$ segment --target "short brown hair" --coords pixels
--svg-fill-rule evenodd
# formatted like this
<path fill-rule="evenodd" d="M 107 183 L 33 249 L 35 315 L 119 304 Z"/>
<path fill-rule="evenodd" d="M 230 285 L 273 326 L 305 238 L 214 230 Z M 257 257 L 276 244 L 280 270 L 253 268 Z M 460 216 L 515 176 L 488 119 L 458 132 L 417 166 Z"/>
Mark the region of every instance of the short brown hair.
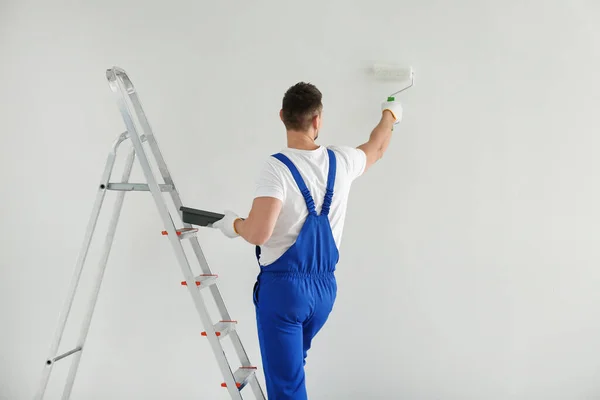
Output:
<path fill-rule="evenodd" d="M 282 105 L 282 119 L 285 126 L 288 130 L 296 130 L 305 131 L 309 129 L 313 117 L 322 110 L 322 93 L 312 84 L 303 82 L 299 82 L 287 90 L 283 98 Z"/>

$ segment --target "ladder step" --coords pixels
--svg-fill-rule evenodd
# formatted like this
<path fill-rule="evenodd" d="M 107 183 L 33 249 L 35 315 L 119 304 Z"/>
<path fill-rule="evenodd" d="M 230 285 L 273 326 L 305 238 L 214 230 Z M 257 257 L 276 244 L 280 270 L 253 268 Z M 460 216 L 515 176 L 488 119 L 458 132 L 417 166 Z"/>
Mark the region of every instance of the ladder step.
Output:
<path fill-rule="evenodd" d="M 79 346 L 75 348 L 60 355 L 46 361 L 47 366 L 48 365 L 52 365 L 53 363 L 62 359 L 78 352 L 82 350 L 82 348 L 83 347 Z"/>
<path fill-rule="evenodd" d="M 182 228 L 176 230 L 177 234 L 177 236 L 181 239 L 183 239 L 195 236 L 198 231 L 198 228 Z M 160 233 L 163 235 L 168 235 L 168 231 L 164 230 Z"/>
<path fill-rule="evenodd" d="M 196 286 L 207 287 L 215 283 L 216 283 L 216 279 L 218 278 L 218 275 L 202 274 L 196 277 L 195 278 L 195 282 Z M 187 282 L 182 280 L 181 285 L 186 286 L 187 286 Z"/>
<path fill-rule="evenodd" d="M 248 383 L 250 378 L 256 373 L 257 367 L 249 366 L 247 367 L 241 367 L 234 373 L 234 377 L 237 386 L 239 390 L 243 389 Z M 227 383 L 222 383 L 221 386 L 223 387 L 227 387 Z"/>
<path fill-rule="evenodd" d="M 105 188 L 103 184 L 101 187 L 102 189 L 106 188 L 107 190 L 122 191 L 150 191 L 148 184 L 138 183 L 108 183 Z M 160 187 L 161 192 L 170 192 L 174 190 L 173 185 L 167 184 L 159 184 L 159 189 Z"/>
<path fill-rule="evenodd" d="M 230 332 L 234 330 L 237 323 L 237 321 L 221 321 L 214 325 L 215 334 L 221 339 L 227 336 Z M 203 336 L 207 336 L 207 332 L 205 331 L 200 334 Z"/>

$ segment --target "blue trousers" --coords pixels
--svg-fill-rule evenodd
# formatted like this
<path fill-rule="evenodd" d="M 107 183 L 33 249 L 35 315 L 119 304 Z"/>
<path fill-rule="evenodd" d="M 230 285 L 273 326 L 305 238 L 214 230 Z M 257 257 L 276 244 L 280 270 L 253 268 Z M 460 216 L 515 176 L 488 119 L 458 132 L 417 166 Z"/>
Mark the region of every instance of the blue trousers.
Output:
<path fill-rule="evenodd" d="M 302 400 L 307 399 L 304 368 L 308 351 L 315 336 L 321 329 L 327 320 L 335 302 L 337 287 L 333 273 L 313 276 L 304 276 L 262 273 L 254 295 L 258 333 L 269 400 Z"/>

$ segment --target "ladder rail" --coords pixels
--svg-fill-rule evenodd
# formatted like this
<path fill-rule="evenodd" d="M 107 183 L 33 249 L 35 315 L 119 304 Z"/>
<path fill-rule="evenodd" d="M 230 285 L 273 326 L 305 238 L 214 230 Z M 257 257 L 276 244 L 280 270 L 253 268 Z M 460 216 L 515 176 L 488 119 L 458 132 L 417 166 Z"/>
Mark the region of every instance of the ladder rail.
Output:
<path fill-rule="evenodd" d="M 146 136 L 148 144 L 153 154 L 159 170 L 166 185 L 168 185 L 173 189 L 169 192 L 176 209 L 178 213 L 183 204 L 178 190 L 171 176 L 157 141 L 142 106 L 134 86 L 124 70 L 118 68 L 118 75 L 124 79 L 123 87 L 121 87 L 121 94 L 128 97 L 133 107 L 135 114 L 142 129 Z M 193 238 L 191 243 L 194 251 L 197 257 L 203 274 L 211 275 L 213 274 L 204 255 L 197 238 Z M 211 291 L 217 304 L 222 320 L 231 320 L 231 319 L 217 285 L 211 285 Z M 191 228 L 193 225 L 181 222 L 185 228 Z"/>
<path fill-rule="evenodd" d="M 229 336 L 234 348 L 242 367 L 248 367 L 252 365 L 246 350 L 237 331 L 233 329 Z M 211 291 L 222 321 L 228 321 L 232 320 L 223 298 L 219 289 L 218 284 L 212 284 L 209 289 Z M 192 237 L 189 240 L 200 267 L 203 274 L 211 275 L 213 274 L 203 252 L 197 237 Z M 164 183 L 172 185 L 173 189 L 169 193 L 178 213 L 183 205 L 180 195 L 173 180 L 166 169 L 167 175 L 163 175 Z M 250 385 L 256 398 L 259 399 L 267 399 L 262 389 L 255 372 L 250 381 Z M 153 151 L 155 147 L 158 151 L 158 145 L 153 135 L 148 140 L 149 145 Z M 154 156 L 157 160 L 158 165 L 166 165 L 159 150 Z M 192 224 L 181 222 L 185 228 L 191 228 Z"/>
<path fill-rule="evenodd" d="M 118 148 L 122 142 L 128 138 L 128 132 L 125 131 L 114 141 L 106 161 L 105 168 L 102 174 L 95 201 L 87 224 L 83 242 L 80 249 L 66 297 L 59 319 L 53 340 L 47 357 L 38 389 L 34 397 L 35 400 L 41 400 L 44 396 L 58 350 L 63 336 L 67 321 L 71 311 L 75 295 L 80 282 L 81 276 L 97 224 L 100 212 L 105 199 L 106 191 L 102 186 L 108 184 L 113 171 Z"/>
<path fill-rule="evenodd" d="M 142 106 L 137 93 L 132 82 L 127 77 L 127 82 L 123 85 L 129 89 L 121 92 L 123 96 L 128 95 L 139 122 L 147 138 L 148 144 L 153 154 L 165 184 L 169 185 L 173 188 L 169 193 L 178 213 L 183 204 L 177 186 L 171 176 L 157 141 Z M 251 366 L 250 360 L 238 334 L 234 329 L 230 336 L 234 349 L 243 367 L 247 367 Z M 222 320 L 227 321 L 232 319 L 225 305 L 225 303 L 217 284 L 212 284 L 209 289 L 211 292 Z M 213 274 L 202 250 L 197 237 L 190 239 L 192 247 L 198 261 L 203 274 L 211 275 Z M 184 228 L 192 228 L 191 224 L 183 223 Z M 126 76 L 126 72 L 120 71 Z M 253 388 L 257 385 L 252 385 Z"/>
<path fill-rule="evenodd" d="M 152 152 L 165 185 L 169 185 L 172 189 L 169 193 L 179 216 L 180 210 L 183 205 L 178 189 L 170 173 L 159 146 L 142 106 L 137 93 L 133 84 L 126 74 L 121 68 L 120 72 L 125 76 L 127 80 L 124 84 L 128 90 L 122 92 L 123 96 L 127 95 L 129 98 L 143 131 L 146 135 L 148 144 Z M 248 355 L 236 330 L 235 329 L 229 334 L 235 351 L 240 361 L 242 367 L 249 367 L 251 364 Z M 226 306 L 217 284 L 212 284 L 209 289 L 210 290 L 222 320 L 229 321 L 232 319 Z M 190 241 L 193 250 L 203 274 L 214 275 L 207 261 L 200 245 L 197 237 L 192 237 Z M 255 374 L 250 383 L 255 395 L 259 399 L 265 399 L 265 396 Z M 182 222 L 184 228 L 192 228 L 191 224 Z"/>
<path fill-rule="evenodd" d="M 157 163 L 159 170 L 166 185 L 170 185 L 172 189 L 170 193 L 172 200 L 178 213 L 183 204 L 178 190 L 171 176 L 155 136 L 151 133 L 152 131 L 149 123 L 146 117 L 136 92 L 130 80 L 131 93 L 128 94 L 143 130 L 146 134 L 148 144 L 151 149 Z M 213 274 L 200 246 L 197 238 L 192 238 L 191 243 L 203 274 L 211 275 Z M 231 320 L 231 319 L 217 285 L 212 285 L 210 289 L 217 305 L 222 320 Z M 181 222 L 185 228 L 192 228 L 191 224 Z"/>
<path fill-rule="evenodd" d="M 126 192 L 122 191 L 117 193 L 116 199 L 105 240 L 102 255 L 99 262 L 97 275 L 94 280 L 94 287 L 88 301 L 88 310 L 81 325 L 80 334 L 76 345 L 82 349 L 75 353 L 70 366 L 65 387 L 62 398 L 64 400 L 68 400 L 71 394 L 78 369 L 91 323 L 96 304 L 113 243 Z M 136 153 L 133 147 L 129 153 L 126 160 L 121 182 L 125 183 L 129 181 Z"/>
<path fill-rule="evenodd" d="M 258 377 L 256 373 L 254 373 L 249 382 L 251 388 L 256 399 L 265 400 L 267 399 L 258 380 Z"/>
<path fill-rule="evenodd" d="M 217 361 L 232 399 L 242 400 L 241 394 L 237 387 L 234 376 L 217 337 L 212 324 L 207 324 L 206 321 L 210 321 L 210 316 L 202 297 L 195 284 L 195 279 L 184 251 L 182 244 L 177 235 L 176 229 L 161 192 L 159 184 L 156 180 L 139 136 L 137 127 L 133 119 L 131 110 L 127 100 L 130 100 L 134 107 L 141 105 L 134 87 L 124 71 L 120 69 L 114 68 L 106 72 L 111 88 L 116 95 L 119 109 L 128 131 L 133 144 L 153 198 L 165 228 L 186 282 L 188 290 L 201 317 L 205 329 L 208 333 L 207 337 Z M 140 123 L 143 133 L 150 143 L 153 138 L 152 131 L 142 110 L 138 115 L 138 122 L 142 119 L 145 123 Z M 170 176 L 163 161 L 163 174 Z M 164 182 L 172 185 L 175 191 L 175 185 L 171 182 Z"/>

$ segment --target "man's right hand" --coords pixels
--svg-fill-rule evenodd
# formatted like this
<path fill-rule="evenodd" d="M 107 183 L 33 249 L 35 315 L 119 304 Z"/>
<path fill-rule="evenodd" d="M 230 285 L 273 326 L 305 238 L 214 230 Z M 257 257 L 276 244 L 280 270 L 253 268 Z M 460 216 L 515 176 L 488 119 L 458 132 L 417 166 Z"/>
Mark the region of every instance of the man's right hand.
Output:
<path fill-rule="evenodd" d="M 401 105 L 399 102 L 395 101 L 386 101 L 382 103 L 382 113 L 385 113 L 386 111 L 391 113 L 394 119 L 394 124 L 398 124 L 402 119 L 403 110 Z"/>

